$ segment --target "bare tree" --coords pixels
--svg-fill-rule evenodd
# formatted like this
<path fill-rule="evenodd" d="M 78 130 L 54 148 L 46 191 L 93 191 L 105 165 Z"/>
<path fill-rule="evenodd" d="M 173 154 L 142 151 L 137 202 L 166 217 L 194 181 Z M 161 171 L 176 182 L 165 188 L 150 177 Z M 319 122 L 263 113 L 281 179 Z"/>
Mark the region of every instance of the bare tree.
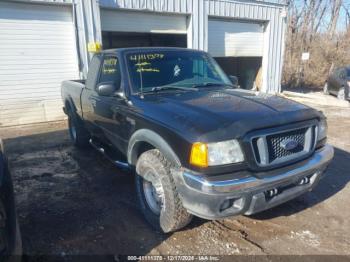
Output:
<path fill-rule="evenodd" d="M 333 37 L 336 31 L 339 17 L 341 8 L 343 5 L 343 0 L 335 0 L 331 1 L 331 14 L 329 26 L 329 33 L 331 37 Z"/>
<path fill-rule="evenodd" d="M 292 87 L 301 85 L 316 86 L 320 86 L 325 80 L 332 65 L 338 66 L 339 65 L 350 64 L 350 52 L 347 51 L 350 44 L 350 0 L 291 0 L 289 3 L 289 16 L 287 28 L 286 48 L 284 70 L 283 78 L 284 84 Z M 301 56 L 303 52 L 310 52 L 310 60 L 306 62 L 301 61 Z"/>

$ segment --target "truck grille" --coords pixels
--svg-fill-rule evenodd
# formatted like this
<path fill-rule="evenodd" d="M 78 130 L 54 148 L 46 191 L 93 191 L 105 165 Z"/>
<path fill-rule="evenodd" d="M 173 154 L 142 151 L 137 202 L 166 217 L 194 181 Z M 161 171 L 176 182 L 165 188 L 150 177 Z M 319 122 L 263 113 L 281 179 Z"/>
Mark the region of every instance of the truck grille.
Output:
<path fill-rule="evenodd" d="M 254 153 L 256 161 L 259 166 L 266 166 L 278 164 L 299 158 L 309 154 L 314 150 L 316 138 L 316 129 L 315 125 L 310 127 L 307 127 L 270 134 L 265 134 L 255 137 L 251 140 Z"/>
<path fill-rule="evenodd" d="M 267 143 L 269 154 L 269 160 L 271 161 L 291 155 L 298 153 L 304 150 L 305 140 L 305 134 L 307 130 L 306 128 L 304 129 L 296 130 L 291 132 L 267 136 Z M 297 146 L 293 149 L 289 150 L 287 150 L 282 147 L 281 148 L 281 144 L 285 139 L 290 139 L 295 141 L 297 142 Z"/>

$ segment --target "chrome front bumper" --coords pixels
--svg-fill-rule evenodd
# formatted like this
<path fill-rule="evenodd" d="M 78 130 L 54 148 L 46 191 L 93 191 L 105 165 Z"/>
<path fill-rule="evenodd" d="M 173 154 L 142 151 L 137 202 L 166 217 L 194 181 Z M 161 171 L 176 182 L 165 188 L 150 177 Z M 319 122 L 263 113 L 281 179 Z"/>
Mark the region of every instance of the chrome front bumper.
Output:
<path fill-rule="evenodd" d="M 333 146 L 327 145 L 318 150 L 309 158 L 301 162 L 281 168 L 259 174 L 254 174 L 246 171 L 237 178 L 237 174 L 232 174 L 233 179 L 220 179 L 220 176 L 210 180 L 203 176 L 186 171 L 181 171 L 175 172 L 175 178 L 181 199 L 182 198 L 184 207 L 191 213 L 204 218 L 213 219 L 240 214 L 253 214 L 285 202 L 297 196 L 310 190 L 316 185 L 322 174 L 332 159 L 334 154 Z M 281 192 L 272 199 L 265 199 L 266 190 L 277 189 Z M 223 202 L 230 200 L 235 208 L 222 209 Z M 300 185 L 300 180 L 307 177 L 310 180 L 306 185 Z"/>

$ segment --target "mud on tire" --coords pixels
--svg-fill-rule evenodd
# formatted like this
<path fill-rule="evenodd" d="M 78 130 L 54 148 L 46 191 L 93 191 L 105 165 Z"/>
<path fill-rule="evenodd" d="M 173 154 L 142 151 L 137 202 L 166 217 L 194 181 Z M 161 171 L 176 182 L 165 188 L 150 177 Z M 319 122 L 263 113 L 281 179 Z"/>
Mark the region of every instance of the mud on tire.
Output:
<path fill-rule="evenodd" d="M 135 180 L 138 200 L 141 211 L 146 219 L 155 229 L 166 233 L 178 230 L 188 225 L 191 221 L 192 217 L 182 205 L 181 199 L 179 197 L 171 172 L 171 163 L 156 149 L 155 149 L 144 152 L 139 158 L 136 167 L 136 176 Z M 156 214 L 149 205 L 146 198 L 144 183 L 149 181 L 153 182 L 157 181 L 157 185 L 161 185 L 163 194 L 161 198 L 162 202 L 159 214 Z"/>

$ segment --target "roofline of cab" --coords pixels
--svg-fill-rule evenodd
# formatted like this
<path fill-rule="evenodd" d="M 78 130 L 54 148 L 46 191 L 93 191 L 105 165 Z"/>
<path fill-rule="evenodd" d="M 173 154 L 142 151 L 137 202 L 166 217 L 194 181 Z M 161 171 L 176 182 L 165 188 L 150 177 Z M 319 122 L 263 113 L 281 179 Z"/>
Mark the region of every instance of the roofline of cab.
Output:
<path fill-rule="evenodd" d="M 205 52 L 201 50 L 185 48 L 177 47 L 132 47 L 130 48 L 122 48 L 110 49 L 104 50 L 99 53 L 104 54 L 122 54 L 130 52 L 134 52 L 141 51 L 139 52 L 146 51 L 179 51 L 188 52 L 205 53 Z"/>

